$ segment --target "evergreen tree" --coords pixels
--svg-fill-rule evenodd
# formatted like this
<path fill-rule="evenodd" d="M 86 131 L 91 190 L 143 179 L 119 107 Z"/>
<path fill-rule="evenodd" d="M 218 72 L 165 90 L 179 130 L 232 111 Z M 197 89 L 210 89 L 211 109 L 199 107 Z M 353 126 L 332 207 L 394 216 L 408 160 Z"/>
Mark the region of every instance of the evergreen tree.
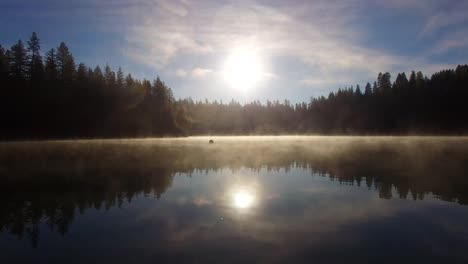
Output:
<path fill-rule="evenodd" d="M 152 91 L 151 93 L 153 98 L 155 122 L 158 128 L 157 133 L 167 133 L 167 132 L 175 129 L 175 118 L 173 110 L 174 99 L 173 97 L 172 90 L 166 86 L 166 84 L 160 80 L 159 75 L 156 80 L 153 81 Z"/>
<path fill-rule="evenodd" d="M 33 31 L 32 35 L 27 43 L 28 45 L 28 51 L 30 52 L 29 57 L 30 55 L 29 69 L 28 71 L 30 79 L 33 80 L 42 79 L 44 70 L 43 67 L 42 57 L 40 53 L 40 41 L 35 31 L 34 33 Z"/>
<path fill-rule="evenodd" d="M 372 93 L 374 94 L 378 94 L 379 92 L 378 86 L 376 81 L 374 81 L 372 89 Z"/>
<path fill-rule="evenodd" d="M 365 89 L 365 93 L 363 93 L 367 96 L 370 96 L 372 93 L 371 83 L 370 85 L 369 81 L 366 85 Z"/>
<path fill-rule="evenodd" d="M 7 78 L 9 69 L 8 59 L 8 55 L 6 50 L 0 45 L 0 79 L 2 79 L 2 80 Z"/>
<path fill-rule="evenodd" d="M 411 92 L 414 92 L 416 89 L 416 76 L 415 71 L 412 71 L 409 79 L 408 87 Z"/>
<path fill-rule="evenodd" d="M 114 89 L 116 86 L 116 79 L 115 74 L 112 70 L 108 64 L 106 64 L 104 72 L 104 76 L 106 81 L 106 85 L 108 89 Z"/>
<path fill-rule="evenodd" d="M 23 80 L 26 78 L 28 71 L 28 63 L 29 57 L 22 41 L 20 40 L 10 48 L 10 56 L 9 60 L 10 64 L 10 73 L 14 79 L 19 80 Z"/>
<path fill-rule="evenodd" d="M 144 79 L 142 83 L 142 85 L 145 97 L 146 98 L 149 100 L 152 96 L 152 89 L 151 84 L 149 80 Z"/>
<path fill-rule="evenodd" d="M 131 74 L 128 74 L 125 79 L 125 85 L 127 88 L 128 89 L 132 87 L 133 87 L 134 83 L 135 83 Z"/>
<path fill-rule="evenodd" d="M 88 76 L 89 70 L 84 63 L 80 63 L 78 66 L 77 71 L 77 80 L 81 82 L 84 82 L 90 77 Z"/>
<path fill-rule="evenodd" d="M 416 79 L 415 84 L 416 90 L 418 90 L 419 91 L 423 89 L 425 85 L 425 79 L 421 71 L 418 71 L 416 74 Z"/>
<path fill-rule="evenodd" d="M 116 75 L 116 85 L 119 91 L 122 91 L 124 87 L 124 74 L 121 68 L 122 67 L 119 67 Z"/>
<path fill-rule="evenodd" d="M 393 86 L 393 87 L 395 91 L 400 92 L 407 90 L 409 83 L 408 79 L 407 78 L 405 73 L 401 73 L 399 74 L 398 74 Z"/>
<path fill-rule="evenodd" d="M 362 92 L 361 91 L 359 83 L 358 85 L 357 83 L 356 88 L 355 94 L 360 97 L 361 95 L 362 97 Z"/>
<path fill-rule="evenodd" d="M 74 79 L 76 69 L 74 59 L 68 48 L 64 42 L 61 42 L 58 48 L 57 47 L 57 52 L 56 57 L 59 75 L 59 79 L 66 81 L 70 81 Z"/>
<path fill-rule="evenodd" d="M 49 50 L 46 54 L 45 61 L 45 76 L 47 80 L 57 80 L 58 76 L 58 67 L 56 58 L 56 54 L 55 49 L 51 48 L 53 49 Z"/>
<path fill-rule="evenodd" d="M 379 93 L 386 94 L 387 94 L 390 92 L 391 88 L 391 77 L 390 73 L 387 72 L 383 74 L 381 73 L 379 73 L 377 83 L 377 85 Z"/>
<path fill-rule="evenodd" d="M 93 80 L 94 78 L 94 74 L 93 69 L 92 69 L 89 67 L 87 67 L 88 71 L 87 76 L 88 76 L 88 80 Z"/>
<path fill-rule="evenodd" d="M 99 66 L 96 66 L 93 72 L 93 78 L 95 83 L 97 87 L 101 89 L 105 87 L 106 83 L 106 81 L 101 69 Z"/>

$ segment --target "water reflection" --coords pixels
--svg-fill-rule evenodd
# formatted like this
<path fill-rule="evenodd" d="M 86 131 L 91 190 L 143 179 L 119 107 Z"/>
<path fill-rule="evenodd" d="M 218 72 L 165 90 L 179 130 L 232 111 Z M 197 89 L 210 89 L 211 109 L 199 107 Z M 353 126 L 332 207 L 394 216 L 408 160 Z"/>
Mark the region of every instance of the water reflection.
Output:
<path fill-rule="evenodd" d="M 371 142 L 360 139 L 297 139 L 280 142 L 236 142 L 216 140 L 217 144 L 207 146 L 204 141 L 117 141 L 72 143 L 64 142 L 32 144 L 19 143 L 2 145 L 0 149 L 0 246 L 11 249 L 2 263 L 9 263 L 22 254 L 21 242 L 28 241 L 37 248 L 60 247 L 62 243 L 83 253 L 86 248 L 83 241 L 96 248 L 109 249 L 123 245 L 135 245 L 168 258 L 164 262 L 176 262 L 198 255 L 195 250 L 235 254 L 229 249 L 236 248 L 243 253 L 231 261 L 260 255 L 281 257 L 298 255 L 296 262 L 306 261 L 310 257 L 338 250 L 345 256 L 357 250 L 372 251 L 378 256 L 388 252 L 376 249 L 374 245 L 401 250 L 397 255 L 421 252 L 430 247 L 445 256 L 457 253 L 459 258 L 467 259 L 462 247 L 468 246 L 467 209 L 468 197 L 468 143 L 466 139 L 407 139 L 403 141 L 386 138 Z M 431 237 L 431 244 L 418 246 L 417 237 Z M 124 246 L 119 254 L 136 254 Z M 157 257 L 140 253 L 150 262 Z M 217 262 L 215 253 L 212 258 L 199 262 Z M 13 242 L 7 234 L 24 239 Z M 51 234 L 62 234 L 65 240 L 59 240 Z M 47 258 L 38 251 L 31 256 Z"/>
<path fill-rule="evenodd" d="M 253 208 L 258 206 L 261 199 L 260 191 L 261 189 L 261 183 L 258 182 L 258 173 L 253 171 L 254 170 L 250 170 L 243 174 L 226 172 L 229 174 L 233 173 L 233 176 L 225 177 L 230 179 L 226 181 L 226 194 L 229 206 L 235 209 L 235 213 L 247 212 Z"/>

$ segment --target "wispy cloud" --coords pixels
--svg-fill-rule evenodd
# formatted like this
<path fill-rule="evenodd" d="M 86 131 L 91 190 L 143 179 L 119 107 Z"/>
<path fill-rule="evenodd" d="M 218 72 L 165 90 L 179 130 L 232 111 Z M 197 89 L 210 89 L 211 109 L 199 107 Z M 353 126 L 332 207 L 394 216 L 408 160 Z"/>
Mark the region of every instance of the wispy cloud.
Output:
<path fill-rule="evenodd" d="M 174 72 L 177 77 L 185 78 L 188 77 L 195 79 L 203 79 L 210 75 L 210 74 L 214 73 L 213 69 L 197 67 L 191 70 L 188 70 L 181 68 L 178 69 Z"/>
<path fill-rule="evenodd" d="M 175 75 L 179 77 L 183 77 L 182 78 L 187 76 L 188 74 L 188 72 L 186 70 L 182 69 L 178 69 L 175 71 Z"/>
<path fill-rule="evenodd" d="M 447 1 L 451 4 L 443 3 L 443 1 L 435 2 L 430 2 L 426 4 L 427 8 L 431 10 L 427 12 L 427 16 L 426 21 L 419 35 L 421 37 L 427 37 L 432 35 L 442 30 L 450 30 L 451 27 L 456 28 L 462 24 L 468 21 L 468 16 L 466 15 L 468 12 L 468 1 Z M 445 4 L 442 8 L 441 4 Z"/>
<path fill-rule="evenodd" d="M 455 50 L 462 51 L 468 47 L 468 0 L 462 0 L 358 0 L 336 1 L 323 0 L 309 1 L 300 0 L 280 1 L 248 0 L 111 0 L 86 0 L 69 2 L 57 0 L 45 0 L 39 3 L 33 0 L 12 1 L 6 0 L 2 5 L 5 15 L 30 22 L 45 21 L 50 25 L 65 24 L 64 28 L 73 27 L 73 35 L 80 31 L 112 33 L 118 35 L 106 48 L 123 49 L 123 58 L 118 60 L 133 66 L 145 77 L 156 72 L 172 79 L 174 86 L 187 87 L 184 96 L 189 95 L 196 85 L 203 85 L 204 89 L 196 89 L 197 94 L 216 96 L 223 84 L 223 61 L 235 47 L 246 45 L 255 46 L 265 65 L 260 84 L 265 86 L 261 97 L 278 94 L 285 96 L 280 88 L 285 86 L 304 96 L 325 87 L 330 89 L 373 80 L 378 72 L 388 71 L 393 73 L 415 69 L 433 71 L 463 63 L 464 58 L 448 59 L 443 56 Z M 402 43 L 400 47 L 389 47 L 379 33 L 383 32 Z M 398 24 L 401 17 L 415 23 L 410 25 Z M 395 25 L 389 25 L 390 19 L 395 19 Z M 69 39 L 79 39 L 83 36 L 76 36 Z M 9 18 L 0 18 L 0 22 Z"/>
<path fill-rule="evenodd" d="M 253 2 L 243 3 L 217 3 L 206 1 L 172 1 L 169 8 L 166 1 L 156 1 L 155 5 L 142 16 L 142 21 L 131 30 L 127 37 L 129 47 L 127 54 L 137 61 L 163 69 L 175 61 L 186 60 L 193 60 L 198 56 L 223 56 L 237 45 L 256 45 L 264 57 L 269 57 L 271 61 L 286 56 L 306 64 L 311 70 L 320 72 L 325 79 L 344 71 L 365 73 L 374 75 L 376 71 L 390 69 L 400 62 L 401 58 L 381 51 L 360 46 L 359 39 L 364 34 L 352 22 L 356 17 L 355 1 L 339 2 L 318 1 L 313 4 L 300 4 L 293 7 L 288 5 L 266 6 Z M 279 73 L 270 72 L 270 76 L 277 76 Z"/>
<path fill-rule="evenodd" d="M 387 8 L 400 9 L 411 9 L 413 12 L 424 11 L 433 7 L 434 2 L 439 1 L 437 0 L 427 0 L 423 1 L 419 0 L 377 0 L 377 3 Z"/>
<path fill-rule="evenodd" d="M 202 68 L 197 67 L 191 71 L 191 76 L 194 78 L 204 78 L 208 75 L 212 73 L 213 71 L 212 69 Z"/>
<path fill-rule="evenodd" d="M 74 14 L 88 14 L 103 21 L 97 26 L 106 30 L 121 31 L 125 37 L 124 54 L 133 61 L 149 66 L 155 70 L 178 69 L 174 76 L 181 78 L 189 78 L 205 79 L 209 76 L 214 76 L 222 70 L 220 60 L 238 45 L 256 45 L 262 57 L 273 64 L 280 63 L 285 58 L 304 66 L 301 70 L 302 76 L 295 75 L 296 83 L 309 86 L 315 86 L 357 82 L 357 79 L 373 78 L 378 71 L 400 71 L 408 67 L 408 61 L 420 63 L 416 68 L 430 68 L 438 63 L 432 63 L 423 57 L 418 58 L 399 55 L 382 49 L 362 44 L 369 33 L 362 26 L 362 18 L 369 15 L 369 7 L 380 11 L 399 12 L 410 10 L 416 16 L 421 16 L 423 20 L 418 37 L 424 39 L 442 32 L 425 54 L 442 54 L 451 50 L 465 48 L 467 43 L 464 24 L 468 21 L 468 1 L 450 1 L 449 5 L 445 1 L 389 0 L 368 1 L 364 0 L 334 1 L 319 0 L 312 2 L 296 0 L 292 2 L 276 3 L 253 1 L 138 0 L 134 1 L 121 0 L 105 1 L 84 0 L 70 7 L 57 0 L 48 0 L 55 9 L 42 13 L 46 16 L 64 13 L 72 9 Z M 285 73 L 266 68 L 263 79 L 268 80 L 277 79 L 281 75 L 292 78 Z M 199 60 L 203 60 L 205 67 L 193 67 Z M 455 27 L 458 32 L 452 32 Z"/>
<path fill-rule="evenodd" d="M 446 35 L 444 38 L 437 42 L 431 50 L 431 53 L 437 54 L 441 54 L 456 50 L 464 49 L 468 48 L 468 35 L 463 31 L 459 31 Z"/>

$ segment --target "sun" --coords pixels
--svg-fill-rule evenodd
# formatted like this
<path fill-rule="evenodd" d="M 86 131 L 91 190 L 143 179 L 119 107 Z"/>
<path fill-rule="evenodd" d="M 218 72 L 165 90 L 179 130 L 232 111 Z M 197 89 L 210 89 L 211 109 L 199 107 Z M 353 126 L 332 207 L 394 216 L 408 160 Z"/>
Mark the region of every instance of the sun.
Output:
<path fill-rule="evenodd" d="M 237 48 L 230 54 L 226 60 L 224 67 L 224 78 L 231 87 L 237 90 L 241 91 L 246 92 L 255 86 L 261 78 L 262 72 L 262 67 L 260 58 L 256 51 L 252 48 Z"/>
<path fill-rule="evenodd" d="M 239 191 L 234 194 L 234 206 L 241 209 L 251 207 L 254 201 L 254 196 L 251 194 L 245 191 Z"/>

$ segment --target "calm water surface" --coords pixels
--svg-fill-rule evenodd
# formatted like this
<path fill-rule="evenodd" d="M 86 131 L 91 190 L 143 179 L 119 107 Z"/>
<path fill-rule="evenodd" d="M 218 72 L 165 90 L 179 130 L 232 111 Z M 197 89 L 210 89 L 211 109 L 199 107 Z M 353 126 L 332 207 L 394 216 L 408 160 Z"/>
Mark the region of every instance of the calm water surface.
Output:
<path fill-rule="evenodd" d="M 395 263 L 468 263 L 468 138 L 398 137 L 214 137 L 216 143 L 208 144 L 208 137 L 181 139 L 27 142 L 0 143 L 0 263 L 213 263 L 344 263 L 365 262 Z"/>

